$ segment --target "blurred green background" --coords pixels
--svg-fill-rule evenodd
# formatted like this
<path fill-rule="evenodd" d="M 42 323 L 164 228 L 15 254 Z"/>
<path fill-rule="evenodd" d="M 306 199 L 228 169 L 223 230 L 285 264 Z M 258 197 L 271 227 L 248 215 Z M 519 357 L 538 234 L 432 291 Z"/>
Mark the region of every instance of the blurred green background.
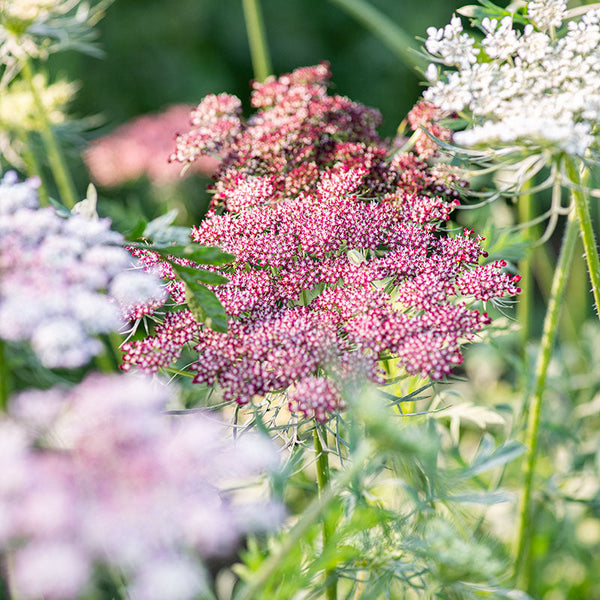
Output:
<path fill-rule="evenodd" d="M 253 76 L 241 0 L 116 0 L 98 26 L 99 40 L 107 56 L 101 60 L 71 53 L 56 56 L 54 69 L 67 71 L 70 77 L 80 80 L 83 85 L 72 111 L 81 116 L 103 114 L 108 127 L 114 127 L 137 115 L 155 111 L 174 103 L 198 103 L 206 93 L 234 93 L 247 103 L 250 80 Z M 266 31 L 275 73 L 281 74 L 300 66 L 310 65 L 326 60 L 330 62 L 336 92 L 379 109 L 386 118 L 382 133 L 390 135 L 420 94 L 419 78 L 413 69 L 402 64 L 396 55 L 372 34 L 335 4 L 327 0 L 262 0 Z M 426 27 L 433 25 L 441 26 L 448 22 L 454 10 L 466 2 L 459 0 L 431 0 L 425 4 L 418 0 L 370 0 L 372 4 L 412 36 L 425 36 Z"/>

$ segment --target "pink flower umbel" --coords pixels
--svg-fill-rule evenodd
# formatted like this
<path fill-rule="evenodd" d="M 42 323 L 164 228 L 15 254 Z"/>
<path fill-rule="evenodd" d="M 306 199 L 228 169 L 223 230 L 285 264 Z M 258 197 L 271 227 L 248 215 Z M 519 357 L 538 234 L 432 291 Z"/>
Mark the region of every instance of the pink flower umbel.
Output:
<path fill-rule="evenodd" d="M 382 382 L 381 358 L 396 358 L 408 373 L 442 379 L 462 360 L 459 343 L 472 338 L 490 319 L 470 304 L 517 293 L 518 277 L 503 273 L 499 262 L 481 268 L 478 260 L 485 255 L 478 239 L 468 234 L 448 237 L 438 228 L 457 204 L 454 177 L 431 169 L 413 154 L 394 154 L 376 132 L 380 113 L 340 96 L 327 96 L 328 67 L 322 64 L 253 85 L 252 104 L 258 111 L 246 121 L 241 118 L 239 100 L 227 95 L 210 96 L 194 111 L 195 128 L 179 138 L 172 158 L 185 163 L 215 151 L 223 157 L 215 178 L 213 204 L 206 219 L 192 231 L 193 242 L 217 246 L 237 257 L 233 265 L 220 270 L 230 281 L 213 289 L 231 316 L 228 333 L 218 333 L 194 322 L 191 313 L 181 312 L 157 329 L 157 336 L 125 345 L 124 369 L 136 366 L 152 372 L 171 363 L 184 343 L 192 342 L 199 358 L 192 366 L 196 382 L 221 386 L 225 399 L 247 404 L 256 396 L 289 390 L 290 410 L 323 422 L 344 406 L 336 382 L 359 376 Z M 140 257 L 150 264 L 157 258 L 147 255 Z"/>
<path fill-rule="evenodd" d="M 241 499 L 224 488 L 245 481 L 278 464 L 276 452 L 268 440 L 253 435 L 243 436 L 234 442 L 225 436 L 225 426 L 200 414 L 172 417 L 160 412 L 171 398 L 172 388 L 142 377 L 93 375 L 71 390 L 58 389 L 25 392 L 13 399 L 10 416 L 0 418 L 0 545 L 10 564 L 10 585 L 16 597 L 28 599 L 69 600 L 81 597 L 94 586 L 94 569 L 100 565 L 118 572 L 128 585 L 127 597 L 140 600 L 175 598 L 183 600 L 197 598 L 207 584 L 200 560 L 230 552 L 245 532 L 278 524 L 284 513 L 279 505 L 272 504 L 259 493 Z"/>
<path fill-rule="evenodd" d="M 446 116 L 442 110 L 427 102 L 420 100 L 411 110 L 406 117 L 411 130 L 416 131 L 420 128 L 424 129 L 417 138 L 415 144 L 415 151 L 421 158 L 425 159 L 437 156 L 439 148 L 438 144 L 425 133 L 425 131 L 442 142 L 449 142 L 452 137 L 452 131 L 440 125 L 439 122 Z"/>
<path fill-rule="evenodd" d="M 84 159 L 92 177 L 100 185 L 109 187 L 121 185 L 126 182 L 145 175 L 151 182 L 160 185 L 181 179 L 181 170 L 167 160 L 173 137 L 179 131 L 188 126 L 190 107 L 185 105 L 174 105 L 160 113 L 138 117 L 118 128 L 110 134 L 94 141 L 84 155 Z M 207 156 L 197 161 L 190 173 L 195 171 L 209 176 L 217 169 L 219 159 Z"/>

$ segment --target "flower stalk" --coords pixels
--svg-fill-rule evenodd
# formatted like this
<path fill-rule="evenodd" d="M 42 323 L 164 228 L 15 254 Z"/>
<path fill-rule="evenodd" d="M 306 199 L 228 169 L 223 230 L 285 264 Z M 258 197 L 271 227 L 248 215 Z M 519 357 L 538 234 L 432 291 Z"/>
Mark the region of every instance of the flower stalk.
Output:
<path fill-rule="evenodd" d="M 369 30 L 397 55 L 402 62 L 410 69 L 418 68 L 425 70 L 427 63 L 422 57 L 415 46 L 413 38 L 396 24 L 386 15 L 382 13 L 371 4 L 362 0 L 331 0 L 333 4 L 337 4 L 342 9 Z"/>
<path fill-rule="evenodd" d="M 24 130 L 21 130 L 17 132 L 20 142 L 23 144 L 22 155 L 25 165 L 26 172 L 29 177 L 37 177 L 43 182 L 42 170 L 36 155 L 32 137 L 32 133 Z M 38 191 L 38 196 L 41 206 L 45 206 L 49 204 L 47 190 L 43 184 Z"/>
<path fill-rule="evenodd" d="M 22 74 L 31 92 L 38 115 L 41 135 L 48 154 L 48 160 L 63 203 L 70 209 L 79 201 L 76 190 L 69 172 L 66 166 L 64 158 L 52 129 L 51 124 L 38 89 L 35 84 L 33 72 L 29 60 L 24 60 L 22 67 Z"/>
<path fill-rule="evenodd" d="M 272 73 L 271 61 L 268 49 L 260 4 L 260 0 L 243 0 L 243 5 L 244 15 L 249 43 L 255 80 L 262 82 Z"/>
<path fill-rule="evenodd" d="M 531 249 L 519 263 L 519 272 L 522 278 L 520 281 L 521 292 L 517 307 L 518 319 L 521 329 L 523 352 L 526 356 L 526 347 L 531 335 L 531 319 L 533 287 L 532 272 L 532 259 Z M 533 217 L 533 199 L 531 194 L 526 192 L 531 188 L 532 180 L 527 180 L 521 187 L 521 194 L 518 201 L 518 209 L 519 221 L 522 223 L 528 223 L 532 221 Z M 526 229 L 527 243 L 531 243 L 531 229 Z"/>
<path fill-rule="evenodd" d="M 373 452 L 373 445 L 363 440 L 352 454 L 352 461 L 347 463 L 347 468 L 339 473 L 322 491 L 321 496 L 314 499 L 291 530 L 287 539 L 276 549 L 270 555 L 262 564 L 247 586 L 241 589 L 239 593 L 235 596 L 235 600 L 250 600 L 256 597 L 261 588 L 276 571 L 287 555 L 294 547 L 306 532 L 321 516 L 326 510 L 339 496 L 340 491 L 353 481 L 366 467 L 365 462 Z"/>
<path fill-rule="evenodd" d="M 516 543 L 515 582 L 521 589 L 528 590 L 530 575 L 527 568 L 529 549 L 529 539 L 532 535 L 533 527 L 531 516 L 531 500 L 538 446 L 543 395 L 545 388 L 547 373 L 558 329 L 560 313 L 562 305 L 578 232 L 577 214 L 575 210 L 570 211 L 557 264 L 555 269 L 549 302 L 545 318 L 541 343 L 535 370 L 535 385 L 529 408 L 528 423 L 525 442 L 527 450 L 524 472 L 524 481 L 520 506 L 518 530 Z"/>
<path fill-rule="evenodd" d="M 572 190 L 572 198 L 578 220 L 591 283 L 596 307 L 596 313 L 600 318 L 600 261 L 589 209 L 589 198 L 585 190 L 585 181 L 586 177 L 585 172 L 582 176 L 572 158 L 566 158 L 565 163 L 565 167 L 568 177 L 575 185 Z"/>
<path fill-rule="evenodd" d="M 319 493 L 319 498 L 322 498 L 324 491 L 329 483 L 330 479 L 330 472 L 328 454 L 324 448 L 323 443 L 327 438 L 327 432 L 324 426 L 315 423 L 314 434 L 314 443 L 316 459 L 317 473 L 317 481 Z M 337 579 L 333 570 L 325 569 L 326 589 L 326 600 L 336 600 L 337 596 Z M 331 526 L 324 515 L 323 520 L 322 536 L 323 540 L 323 551 L 325 551 L 332 536 Z"/>

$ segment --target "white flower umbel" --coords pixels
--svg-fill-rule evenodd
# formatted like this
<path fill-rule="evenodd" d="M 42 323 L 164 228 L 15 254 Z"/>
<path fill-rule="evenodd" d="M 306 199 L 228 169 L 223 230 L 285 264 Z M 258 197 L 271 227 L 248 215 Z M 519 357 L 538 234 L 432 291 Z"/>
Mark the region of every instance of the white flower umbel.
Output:
<path fill-rule="evenodd" d="M 0 86 L 8 84 L 19 71 L 23 62 L 31 58 L 45 58 L 49 54 L 69 45 L 88 50 L 93 48 L 89 42 L 91 28 L 100 15 L 103 8 L 101 0 L 0 0 L 0 57 L 1 69 Z"/>
<path fill-rule="evenodd" d="M 600 197 L 600 192 L 588 188 L 588 173 L 600 163 L 600 10 L 591 7 L 568 11 L 565 0 L 530 0 L 500 20 L 485 18 L 474 22 L 485 35 L 480 43 L 465 34 L 456 18 L 444 30 L 428 29 L 429 38 L 425 45 L 433 60 L 436 78 L 429 77 L 433 70 L 427 69 L 428 79 L 434 84 L 423 94 L 427 101 L 445 111 L 460 113 L 469 126 L 453 135 L 452 142 L 477 163 L 485 165 L 488 173 L 500 167 L 514 172 L 514 182 L 499 192 L 491 192 L 488 199 L 504 192 L 520 195 L 519 205 L 524 215 L 532 215 L 531 190 L 552 186 L 552 206 L 544 241 L 549 238 L 559 214 L 569 213 L 553 279 L 535 371 L 533 391 L 526 405 L 529 413 L 526 440 L 525 476 L 520 506 L 514 573 L 518 586 L 527 590 L 530 560 L 528 540 L 534 535 L 531 508 L 537 449 L 546 379 L 578 233 L 582 240 L 596 309 L 600 315 L 600 258 L 589 207 L 591 196 Z M 530 338 L 530 317 L 526 298 L 532 294 L 529 283 L 524 289 L 521 320 L 526 340 Z M 543 183 L 527 189 L 525 185 L 546 165 L 551 166 L 550 177 Z M 570 189 L 570 208 L 562 209 L 563 186 Z M 462 13 L 472 16 L 477 15 L 473 7 L 466 7 Z M 452 69 L 439 74 L 439 62 Z M 531 279 L 525 266 L 524 283 Z M 492 13 L 491 3 L 481 3 Z M 497 14 L 507 12 L 497 6 Z M 460 44 L 455 41 L 460 30 Z"/>
<path fill-rule="evenodd" d="M 426 100 L 446 111 L 462 113 L 472 125 L 468 130 L 455 134 L 453 140 L 457 145 L 478 148 L 493 146 L 516 146 L 527 151 L 538 150 L 582 156 L 589 150 L 597 152 L 597 143 L 592 133 L 600 124 L 600 10 L 589 10 L 582 18 L 565 23 L 566 2 L 559 0 L 529 1 L 519 19 L 506 16 L 500 20 L 485 18 L 478 24 L 485 36 L 479 43 L 474 36 L 464 33 L 460 19 L 456 17 L 443 29 L 429 28 L 425 46 L 435 62 L 456 68 L 438 76 L 434 84 L 423 94 Z M 529 24 L 519 24 L 529 18 Z"/>
<path fill-rule="evenodd" d="M 438 29 L 431 27 L 427 29 L 428 39 L 426 42 L 426 46 L 429 52 L 435 55 L 439 55 L 445 64 L 450 65 L 455 65 L 461 68 L 467 68 L 477 60 L 477 55 L 480 51 L 474 47 L 474 40 L 467 34 L 463 33 L 463 27 L 460 19 L 454 16 L 450 24 L 446 25 L 443 29 Z"/>

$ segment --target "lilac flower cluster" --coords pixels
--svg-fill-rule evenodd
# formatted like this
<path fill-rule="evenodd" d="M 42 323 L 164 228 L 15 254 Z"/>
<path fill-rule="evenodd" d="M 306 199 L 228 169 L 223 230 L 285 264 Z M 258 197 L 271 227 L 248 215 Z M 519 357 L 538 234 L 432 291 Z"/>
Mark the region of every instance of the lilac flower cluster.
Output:
<path fill-rule="evenodd" d="M 160 304 L 165 294 L 160 279 L 140 268 L 122 246 L 123 237 L 110 229 L 110 221 L 74 215 L 67 219 L 59 216 L 53 208 L 38 208 L 37 182 L 31 179 L 20 184 L 12 171 L 0 181 L 0 271 L 2 286 L 0 290 L 0 337 L 12 341 L 28 340 L 44 366 L 50 368 L 61 367 L 72 368 L 85 364 L 103 349 L 95 335 L 118 330 L 126 318 L 134 314 L 137 306 L 151 303 Z"/>
<path fill-rule="evenodd" d="M 276 465 L 276 452 L 266 439 L 245 435 L 234 444 L 224 436 L 221 425 L 198 414 L 171 418 L 160 412 L 171 396 L 167 386 L 135 376 L 91 376 L 71 390 L 26 391 L 12 400 L 10 416 L 0 418 L 0 545 L 8 562 L 9 583 L 14 596 L 23 599 L 69 600 L 83 596 L 94 584 L 94 568 L 103 564 L 128 582 L 127 597 L 133 600 L 183 600 L 197 598 L 207 581 L 197 560 L 230 552 L 244 532 L 276 525 L 283 515 L 280 506 L 269 503 L 259 495 L 223 498 L 223 489 Z"/>
<path fill-rule="evenodd" d="M 196 382 L 221 386 L 225 399 L 247 404 L 256 396 L 287 390 L 291 411 L 323 422 L 344 405 L 336 381 L 359 375 L 381 382 L 380 358 L 397 358 L 408 373 L 441 379 L 462 360 L 459 343 L 474 336 L 490 319 L 470 306 L 472 302 L 516 294 L 518 278 L 502 272 L 500 262 L 480 268 L 478 261 L 484 254 L 478 237 L 442 235 L 438 228 L 456 205 L 455 175 L 430 168 L 414 154 L 395 153 L 376 133 L 379 113 L 341 96 L 327 96 L 328 67 L 323 64 L 253 84 L 252 105 L 259 110 L 245 122 L 241 118 L 239 100 L 226 95 L 211 96 L 195 109 L 192 132 L 179 137 L 173 159 L 186 162 L 217 150 L 223 158 L 213 186 L 214 198 L 207 218 L 191 232 L 196 243 L 218 246 L 236 257 L 234 264 L 220 270 L 230 281 L 213 289 L 231 317 L 227 334 L 190 324 L 191 313 L 179 312 L 158 328 L 157 336 L 125 345 L 124 369 L 136 366 L 153 372 L 177 357 L 179 343 L 193 341 L 199 359 L 193 366 Z M 147 254 L 148 265 L 157 259 Z"/>

